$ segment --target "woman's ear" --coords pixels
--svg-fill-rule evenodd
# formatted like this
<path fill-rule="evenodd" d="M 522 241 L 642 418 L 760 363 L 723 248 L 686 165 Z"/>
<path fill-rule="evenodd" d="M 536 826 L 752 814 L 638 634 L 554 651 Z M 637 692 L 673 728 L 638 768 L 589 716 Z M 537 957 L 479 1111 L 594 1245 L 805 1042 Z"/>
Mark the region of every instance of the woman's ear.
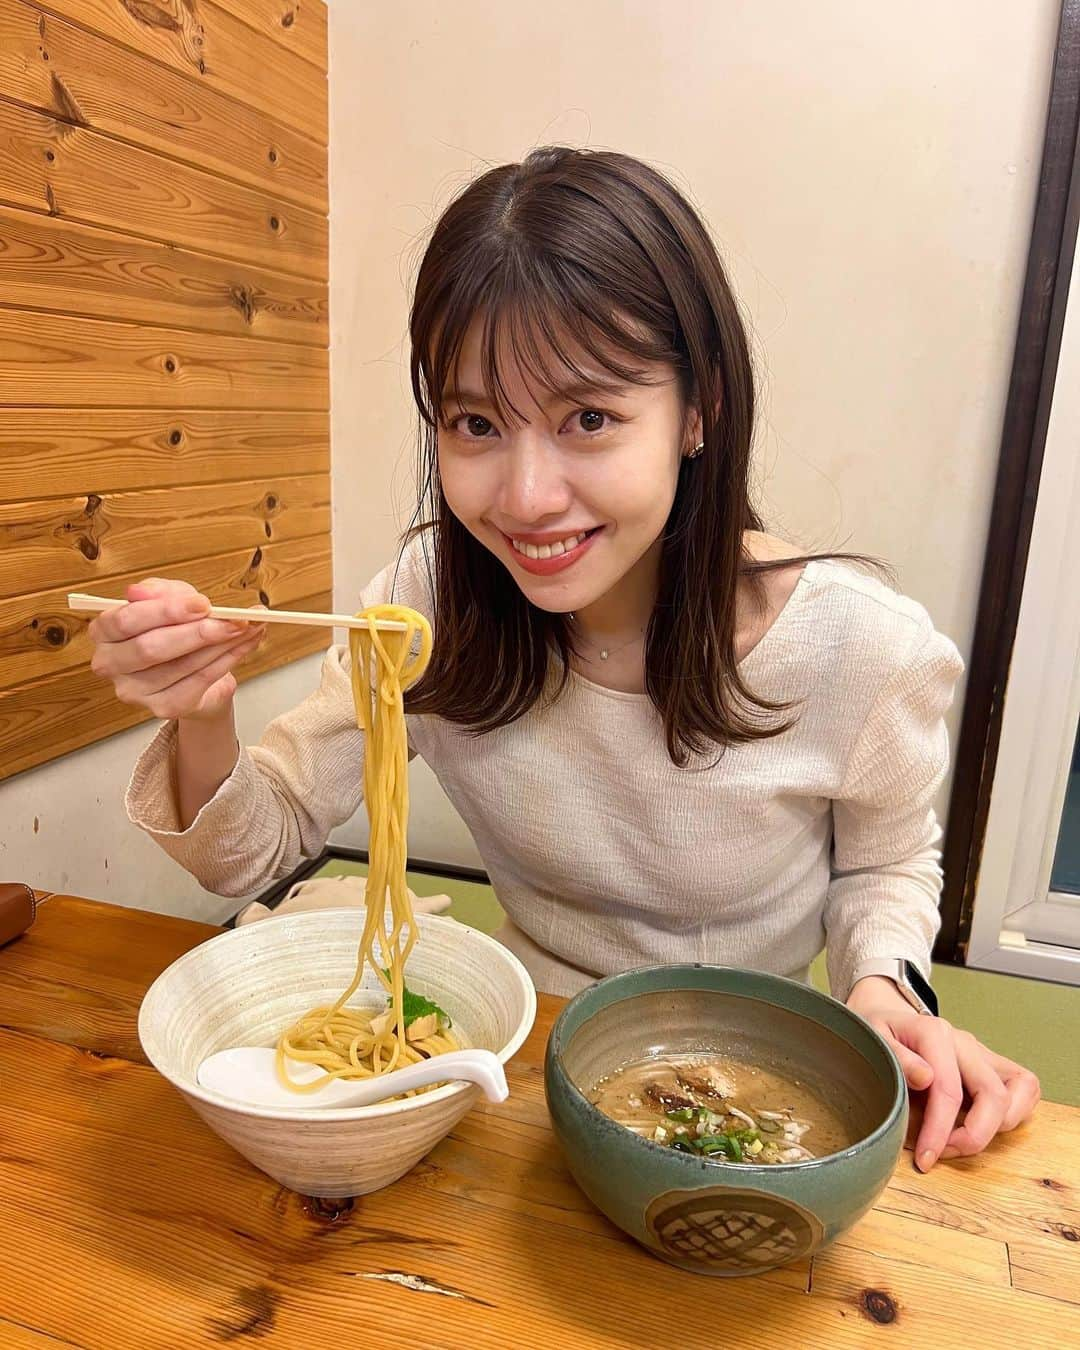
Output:
<path fill-rule="evenodd" d="M 704 437 L 701 412 L 701 399 L 699 391 L 695 391 L 688 405 L 685 420 L 685 434 L 683 454 L 688 458 L 697 458 L 704 450 Z M 715 392 L 716 415 L 713 426 L 719 426 L 723 407 L 723 395 L 717 375 L 717 388 Z"/>
<path fill-rule="evenodd" d="M 703 438 L 702 421 L 700 410 L 697 405 L 693 403 L 688 410 L 684 440 L 683 455 L 687 458 L 695 458 L 703 452 Z"/>

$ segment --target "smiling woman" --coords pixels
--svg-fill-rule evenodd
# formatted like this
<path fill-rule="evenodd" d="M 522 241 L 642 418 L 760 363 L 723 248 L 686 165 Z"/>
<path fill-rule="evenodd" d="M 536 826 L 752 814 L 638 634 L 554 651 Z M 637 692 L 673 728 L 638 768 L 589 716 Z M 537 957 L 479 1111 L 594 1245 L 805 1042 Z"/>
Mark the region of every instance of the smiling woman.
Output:
<path fill-rule="evenodd" d="M 684 405 L 675 375 L 657 362 L 648 384 L 613 384 L 601 370 L 590 371 L 590 381 L 544 394 L 518 359 L 511 333 L 502 332 L 496 348 L 504 412 L 487 401 L 452 388 L 444 402 L 437 443 L 442 487 L 450 510 L 478 542 L 525 573 L 519 586 L 524 600 L 550 614 L 574 612 L 594 627 L 616 627 L 625 619 L 646 621 L 655 589 L 661 538 L 675 496 L 681 457 L 696 440 L 699 417 Z M 483 374 L 483 324 L 478 318 L 464 337 L 460 363 L 461 378 L 471 387 Z M 640 580 L 636 606 L 628 592 L 620 604 L 604 606 L 601 600 L 620 578 Z M 566 337 L 559 348 L 584 370 L 595 364 Z M 569 570 L 587 552 L 591 553 L 589 570 Z M 469 411 L 453 417 L 454 405 Z M 554 580 L 530 584 L 530 577 Z"/>
<path fill-rule="evenodd" d="M 411 318 L 413 388 L 426 429 L 420 473 L 434 545 L 436 599 L 450 632 L 472 632 L 476 614 L 504 615 L 500 628 L 480 624 L 466 654 L 453 641 L 442 644 L 409 707 L 486 731 L 522 715 L 548 686 L 554 654 L 562 677 L 590 650 L 625 653 L 627 691 L 647 693 L 661 713 L 671 760 L 680 765 L 709 747 L 772 737 L 786 728 L 785 705 L 756 694 L 739 675 L 736 627 L 753 611 L 779 611 L 806 560 L 774 548 L 755 558 L 744 545 L 745 532 L 762 529 L 747 490 L 754 396 L 746 337 L 723 266 L 701 221 L 668 181 L 641 162 L 613 154 L 580 154 L 555 148 L 486 174 L 446 210 L 420 269 Z"/>
<path fill-rule="evenodd" d="M 551 147 L 485 173 L 462 192 L 437 223 L 419 271 L 410 322 L 412 383 L 421 420 L 419 522 L 397 559 L 365 589 L 363 604 L 407 604 L 433 625 L 432 661 L 405 698 L 410 751 L 427 761 L 471 831 L 509 921 L 501 934 L 543 990 L 565 994 L 630 967 L 685 962 L 746 966 L 802 979 L 825 943 L 832 991 L 888 1036 L 913 1089 L 929 1093 L 918 1153 L 925 1168 L 946 1150 L 972 1154 L 1028 1115 L 1039 1093 L 1034 1076 L 909 1002 L 913 969 L 928 977 L 941 880 L 934 800 L 948 762 L 943 718 L 962 664 L 923 607 L 835 556 L 800 556 L 765 533 L 749 494 L 754 391 L 745 331 L 723 265 L 703 223 L 682 195 L 654 169 L 626 155 Z M 243 895 L 310 857 L 359 804 L 356 765 L 365 752 L 355 730 L 347 653 L 330 651 L 318 690 L 247 750 L 236 746 L 231 689 L 220 650 L 172 620 L 169 597 L 141 588 L 100 662 L 132 696 L 167 702 L 172 717 L 137 765 L 128 800 L 130 814 L 209 888 Z M 157 628 L 154 667 L 145 661 L 147 630 Z"/>

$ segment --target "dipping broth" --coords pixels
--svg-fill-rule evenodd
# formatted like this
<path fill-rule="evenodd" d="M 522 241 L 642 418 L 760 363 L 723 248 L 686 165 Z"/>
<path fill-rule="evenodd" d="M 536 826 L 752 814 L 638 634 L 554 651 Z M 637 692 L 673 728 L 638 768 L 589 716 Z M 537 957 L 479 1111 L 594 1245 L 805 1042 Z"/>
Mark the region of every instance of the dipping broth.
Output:
<path fill-rule="evenodd" d="M 804 1085 L 774 1072 L 722 1056 L 697 1054 L 653 1057 L 633 1062 L 598 1082 L 589 1097 L 595 1106 L 618 1123 L 647 1139 L 718 1163 L 762 1165 L 803 1162 L 848 1148 L 859 1139 L 842 1116 Z"/>

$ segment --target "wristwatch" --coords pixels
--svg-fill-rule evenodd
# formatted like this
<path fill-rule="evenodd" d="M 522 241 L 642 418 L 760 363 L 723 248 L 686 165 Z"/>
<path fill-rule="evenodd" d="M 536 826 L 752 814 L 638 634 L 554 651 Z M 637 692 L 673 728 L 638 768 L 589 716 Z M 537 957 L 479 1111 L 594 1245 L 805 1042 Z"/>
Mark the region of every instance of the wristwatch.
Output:
<path fill-rule="evenodd" d="M 911 961 L 895 958 L 873 958 L 862 962 L 855 968 L 852 985 L 866 976 L 883 976 L 893 981 L 903 996 L 918 1012 L 928 1015 L 937 1016 L 939 1007 L 937 997 L 928 981 Z"/>

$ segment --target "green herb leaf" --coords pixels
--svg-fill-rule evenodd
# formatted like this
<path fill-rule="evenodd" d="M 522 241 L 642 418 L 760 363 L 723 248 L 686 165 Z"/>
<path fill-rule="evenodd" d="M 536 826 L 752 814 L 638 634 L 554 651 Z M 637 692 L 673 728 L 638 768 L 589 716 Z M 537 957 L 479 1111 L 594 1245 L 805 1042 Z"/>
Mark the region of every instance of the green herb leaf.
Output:
<path fill-rule="evenodd" d="M 440 1026 L 452 1027 L 451 1020 L 444 1010 L 432 1000 L 411 990 L 403 983 L 403 1017 L 406 1028 L 419 1019 L 432 1014 L 437 1015 Z M 384 970 L 385 975 L 390 979 L 390 971 Z M 388 999 L 388 1009 L 392 1004 L 392 999 Z"/>

